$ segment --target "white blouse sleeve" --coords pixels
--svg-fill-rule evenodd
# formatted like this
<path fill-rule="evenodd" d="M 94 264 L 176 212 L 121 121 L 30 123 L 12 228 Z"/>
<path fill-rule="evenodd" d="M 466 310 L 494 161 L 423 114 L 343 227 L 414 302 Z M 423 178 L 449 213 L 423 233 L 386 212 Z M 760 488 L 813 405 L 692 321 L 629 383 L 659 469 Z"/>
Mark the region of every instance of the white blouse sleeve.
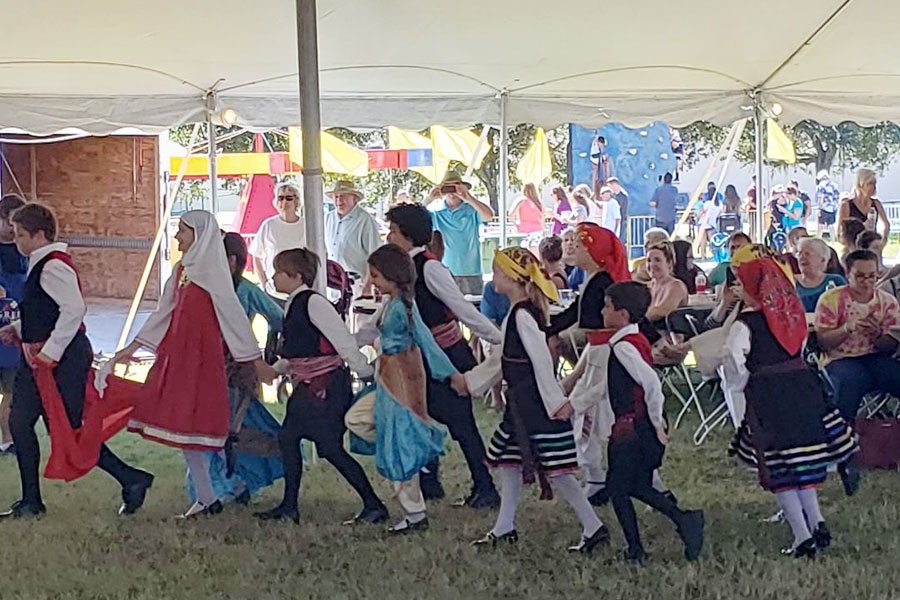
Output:
<path fill-rule="evenodd" d="M 553 360 L 548 347 L 545 334 L 541 330 L 533 317 L 526 310 L 517 310 L 516 315 L 516 326 L 521 340 L 533 368 L 540 395 L 548 415 L 552 418 L 567 401 L 562 389 L 555 377 Z"/>
<path fill-rule="evenodd" d="M 156 310 L 149 317 L 136 336 L 136 341 L 145 347 L 155 351 L 167 332 L 175 304 L 174 297 L 175 289 L 179 275 L 179 267 L 177 264 L 172 274 L 166 282 Z"/>
<path fill-rule="evenodd" d="M 314 294 L 310 297 L 308 307 L 309 317 L 312 322 L 330 342 L 343 360 L 347 362 L 351 369 L 363 378 L 371 377 L 374 373 L 373 367 L 369 365 L 367 359 L 360 351 L 358 345 L 340 316 L 327 299 L 318 294 Z"/>
<path fill-rule="evenodd" d="M 744 390 L 750 374 L 746 366 L 746 356 L 751 346 L 750 330 L 744 323 L 737 321 L 732 325 L 725 343 L 725 354 L 722 365 L 723 390 L 735 425 L 739 425 L 743 419 L 746 402 L 744 395 Z"/>
<path fill-rule="evenodd" d="M 428 260 L 423 267 L 423 271 L 425 283 L 429 290 L 433 294 L 450 309 L 459 320 L 470 328 L 478 337 L 487 341 L 492 344 L 499 344 L 501 340 L 499 330 L 471 303 L 467 301 L 452 276 L 449 270 L 438 261 L 434 260 Z"/>

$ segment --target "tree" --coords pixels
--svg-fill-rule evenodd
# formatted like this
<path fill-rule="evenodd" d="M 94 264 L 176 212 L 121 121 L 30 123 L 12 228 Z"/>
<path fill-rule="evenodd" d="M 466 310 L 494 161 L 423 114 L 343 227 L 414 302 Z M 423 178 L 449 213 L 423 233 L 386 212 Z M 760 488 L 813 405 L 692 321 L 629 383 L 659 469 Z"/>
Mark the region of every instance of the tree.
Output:
<path fill-rule="evenodd" d="M 784 127 L 785 132 L 793 142 L 799 164 L 812 165 L 818 170 L 829 170 L 834 167 L 853 169 L 862 165 L 869 165 L 877 169 L 885 169 L 900 153 L 900 127 L 891 123 L 883 123 L 870 127 L 862 127 L 850 121 L 834 126 L 823 125 L 813 121 L 805 120 L 792 127 Z M 710 156 L 720 147 L 725 138 L 726 129 L 704 122 L 697 122 L 679 130 L 687 150 L 685 158 L 686 166 L 690 167 L 702 158 Z M 736 159 L 746 164 L 754 162 L 755 129 L 748 124 L 736 152 Z"/>

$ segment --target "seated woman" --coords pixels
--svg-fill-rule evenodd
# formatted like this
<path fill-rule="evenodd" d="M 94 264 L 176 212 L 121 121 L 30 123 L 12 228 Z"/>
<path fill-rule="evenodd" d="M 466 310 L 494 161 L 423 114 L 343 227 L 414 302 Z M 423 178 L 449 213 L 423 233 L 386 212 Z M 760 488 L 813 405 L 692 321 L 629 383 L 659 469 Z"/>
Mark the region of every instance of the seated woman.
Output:
<path fill-rule="evenodd" d="M 558 289 L 568 289 L 568 283 L 563 262 L 563 253 L 562 240 L 557 236 L 552 236 L 542 240 L 539 245 L 540 261 L 542 267 L 547 273 L 550 279 Z"/>
<path fill-rule="evenodd" d="M 664 228 L 654 227 L 647 230 L 644 235 L 644 244 L 645 256 L 637 259 L 633 262 L 632 276 L 632 280 L 646 284 L 650 282 L 651 277 L 647 267 L 647 256 L 650 247 L 669 240 L 669 234 Z"/>
<path fill-rule="evenodd" d="M 651 278 L 649 285 L 651 296 L 651 303 L 646 314 L 647 320 L 652 322 L 662 320 L 676 309 L 687 304 L 688 300 L 688 293 L 687 286 L 673 275 L 675 261 L 673 248 L 671 243 L 665 242 L 650 247 L 647 258 L 648 268 Z"/>
<path fill-rule="evenodd" d="M 831 255 L 829 246 L 822 240 L 818 238 L 801 238 L 798 244 L 798 258 L 799 274 L 794 275 L 797 292 L 807 313 L 815 312 L 817 302 L 820 296 L 829 288 L 847 284 L 843 276 L 827 273 L 826 268 Z"/>

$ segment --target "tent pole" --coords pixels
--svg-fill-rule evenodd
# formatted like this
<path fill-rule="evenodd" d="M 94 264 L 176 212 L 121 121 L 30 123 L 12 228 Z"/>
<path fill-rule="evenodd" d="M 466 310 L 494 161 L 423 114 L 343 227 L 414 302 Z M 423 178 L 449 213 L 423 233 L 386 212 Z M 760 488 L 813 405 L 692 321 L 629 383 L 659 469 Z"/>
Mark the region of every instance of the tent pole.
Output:
<path fill-rule="evenodd" d="M 508 91 L 505 89 L 500 92 L 500 157 L 499 196 L 498 209 L 500 213 L 500 249 L 507 247 L 507 200 L 508 178 L 508 156 L 509 136 L 507 120 L 507 113 Z"/>
<path fill-rule="evenodd" d="M 322 294 L 326 290 L 326 252 L 324 230 L 324 202 L 321 159 L 321 129 L 316 0 L 296 0 L 299 89 L 302 140 L 304 209 L 307 247 L 320 257 L 321 262 L 314 288 Z"/>
<path fill-rule="evenodd" d="M 219 206 L 217 192 L 217 146 L 216 129 L 212 119 L 216 106 L 215 94 L 210 93 L 207 98 L 208 106 L 207 116 L 208 134 L 208 153 L 211 211 L 216 217 L 218 214 Z"/>
<path fill-rule="evenodd" d="M 758 90 L 754 96 L 755 146 L 756 199 L 757 243 L 764 243 L 765 239 L 764 224 L 764 212 L 765 202 L 763 180 L 763 170 L 764 166 L 763 149 L 763 124 L 764 112 L 762 106 L 761 95 Z"/>

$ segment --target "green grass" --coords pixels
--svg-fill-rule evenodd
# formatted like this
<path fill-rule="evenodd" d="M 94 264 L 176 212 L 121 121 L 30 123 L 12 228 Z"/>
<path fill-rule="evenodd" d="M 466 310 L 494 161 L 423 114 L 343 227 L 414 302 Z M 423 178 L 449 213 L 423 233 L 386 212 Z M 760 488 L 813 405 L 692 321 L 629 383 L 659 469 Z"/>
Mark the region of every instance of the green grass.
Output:
<path fill-rule="evenodd" d="M 518 547 L 479 552 L 468 543 L 491 528 L 494 514 L 450 507 L 448 499 L 465 492 L 466 472 L 457 447 L 452 447 L 444 463 L 448 500 L 429 506 L 431 530 L 401 539 L 388 538 L 382 526 L 347 528 L 338 524 L 360 508 L 354 494 L 326 462 L 306 466 L 301 501 L 302 522 L 300 526 L 257 523 L 250 511 L 271 506 L 280 498 L 280 484 L 258 495 L 250 509 L 230 506 L 218 517 L 180 524 L 173 517 L 187 506 L 180 453 L 123 433 L 111 445 L 124 458 L 158 476 L 144 509 L 132 518 L 118 519 L 119 490 L 110 478 L 98 470 L 71 484 L 43 481 L 48 513 L 42 519 L 0 523 L 0 599 L 20 599 L 379 598 L 606 598 L 770 598 L 793 599 L 896 598 L 900 587 L 900 539 L 896 534 L 900 480 L 894 472 L 869 473 L 857 498 L 845 499 L 836 478 L 823 488 L 821 504 L 836 541 L 826 557 L 813 563 L 783 559 L 777 551 L 790 537 L 786 526 L 758 523 L 774 512 L 774 499 L 757 486 L 753 475 L 724 457 L 729 432 L 717 431 L 701 449 L 687 442 L 694 418 L 674 434 L 662 475 L 685 506 L 706 509 L 707 544 L 699 564 L 687 564 L 675 533 L 663 518 L 640 507 L 638 516 L 651 561 L 643 569 L 625 566 L 619 559 L 623 538 L 609 506 L 598 510 L 613 531 L 613 546 L 591 557 L 568 555 L 563 549 L 580 534 L 575 514 L 558 501 L 540 502 L 534 485 L 523 494 L 517 524 L 521 537 Z M 14 459 L 0 459 L 1 502 L 14 501 L 19 489 Z M 400 512 L 387 484 L 375 475 L 371 459 L 363 461 L 395 518 Z M 479 408 L 479 419 L 486 434 L 500 417 Z"/>

